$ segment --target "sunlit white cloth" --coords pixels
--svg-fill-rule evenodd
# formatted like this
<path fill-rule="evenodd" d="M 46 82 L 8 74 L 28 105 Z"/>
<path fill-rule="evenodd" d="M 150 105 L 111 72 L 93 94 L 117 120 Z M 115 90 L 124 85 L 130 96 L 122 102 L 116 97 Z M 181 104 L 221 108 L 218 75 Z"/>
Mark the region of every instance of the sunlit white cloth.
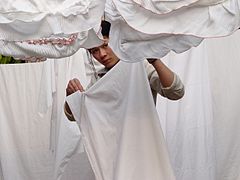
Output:
<path fill-rule="evenodd" d="M 58 43 L 59 41 L 66 42 L 67 42 L 69 38 L 63 39 L 62 36 L 55 36 L 51 41 L 55 42 L 56 39 L 56 43 L 51 42 L 43 44 L 42 45 L 41 40 L 32 41 L 32 40 L 23 42 L 5 41 L 1 41 L 0 39 L 0 54 L 2 54 L 29 61 L 38 61 L 39 58 L 41 62 L 41 59 L 46 60 L 46 58 L 58 58 L 70 56 L 77 52 L 81 47 L 88 48 L 97 46 L 102 44 L 102 40 L 98 38 L 95 31 L 93 29 L 77 34 L 76 33 L 73 37 L 70 44 L 66 44 Z"/>
<path fill-rule="evenodd" d="M 67 97 L 67 101 L 82 133 L 82 140 L 94 173 L 97 180 L 144 180 L 148 179 L 155 180 L 175 180 L 169 159 L 156 109 L 153 100 L 148 80 L 144 67 L 143 62 L 129 64 L 124 62 L 119 62 L 116 66 L 98 81 L 93 86 L 83 93 L 77 92 Z"/>
<path fill-rule="evenodd" d="M 152 12 L 159 14 L 165 14 L 170 12 L 175 11 L 183 7 L 187 7 L 202 6 L 208 6 L 222 3 L 223 2 L 227 0 L 177 0 L 179 1 L 173 0 L 129 0 L 144 8 Z M 120 0 L 120 1 L 125 2 L 130 2 L 125 0 Z"/>
<path fill-rule="evenodd" d="M 159 58 L 164 56 L 171 51 L 173 51 L 177 53 L 181 53 L 193 47 L 197 46 L 202 42 L 203 38 L 195 37 L 197 36 L 166 34 L 156 34 L 158 35 L 145 34 L 135 30 L 129 26 L 124 22 L 120 20 L 120 21 L 112 23 L 112 29 L 110 37 L 110 45 L 121 60 L 128 62 L 135 62 L 144 60 L 147 58 Z"/>
<path fill-rule="evenodd" d="M 12 179 L 22 180 L 39 179 L 52 180 L 53 168 L 52 164 L 54 160 L 53 154 L 50 150 L 50 131 L 52 115 L 52 107 L 50 103 L 53 88 L 54 84 L 51 85 L 51 78 L 52 74 L 46 69 L 51 68 L 51 63 L 47 62 L 37 63 L 27 63 L 23 65 L 13 64 L 0 65 L 0 84 L 1 82 L 0 91 L 0 153 L 0 180 L 14 180 Z M 42 84 L 46 78 L 49 78 L 49 82 L 45 82 L 46 86 Z"/>
<path fill-rule="evenodd" d="M 240 19 L 239 14 L 240 12 L 238 2 L 237 0 L 227 0 L 221 3 L 214 5 L 208 5 L 206 2 L 206 6 L 201 5 L 189 6 L 185 8 L 180 8 L 172 12 L 163 15 L 161 14 L 154 13 L 148 10 L 141 6 L 137 5 L 130 0 L 112 0 L 112 2 L 115 7 L 117 11 L 123 18 L 127 23 L 131 27 L 140 32 L 150 34 L 168 33 L 175 34 L 181 34 L 192 35 L 200 37 L 213 37 L 229 35 L 235 30 L 239 28 L 239 23 Z M 147 0 L 150 1 L 155 1 L 151 0 Z"/>
<path fill-rule="evenodd" d="M 148 57 L 162 57 L 172 50 L 176 52 L 182 52 L 187 50 L 191 47 L 198 45 L 204 38 L 215 37 L 220 37 L 229 35 L 238 29 L 240 25 L 240 14 L 239 5 L 237 0 L 228 0 L 224 1 L 220 0 L 207 1 L 209 0 L 187 1 L 168 1 L 146 0 L 107 0 L 105 10 L 108 18 L 113 24 L 111 31 L 112 35 L 110 41 L 111 46 L 117 51 L 118 56 L 127 61 L 133 61 L 142 60 Z M 169 7 L 164 4 L 168 4 L 174 7 Z"/>
<path fill-rule="evenodd" d="M 74 78 L 78 78 L 83 86 L 83 87 L 87 86 L 89 79 L 86 74 L 85 61 L 87 61 L 87 55 L 85 49 L 81 49 L 72 56 L 66 58 L 61 60 L 62 61 L 57 60 L 54 62 L 58 65 L 57 80 L 59 91 L 57 91 L 58 95 L 58 100 L 54 102 L 57 104 L 58 108 L 55 118 L 56 126 L 55 124 L 56 130 L 60 133 L 56 133 L 55 139 L 56 145 L 56 157 L 54 165 L 55 167 L 54 176 L 54 180 L 95 180 L 92 170 L 87 158 L 86 153 L 83 152 L 83 147 L 81 141 L 81 135 L 77 123 L 69 121 L 63 111 L 63 107 L 65 102 L 65 88 L 69 80 Z"/>
<path fill-rule="evenodd" d="M 6 55 L 11 55 L 20 58 L 35 56 L 37 57 L 41 56 L 45 57 L 56 58 L 69 56 L 76 52 L 81 47 L 89 48 L 90 47 L 99 45 L 101 42 L 98 38 L 97 33 L 99 32 L 101 19 L 104 11 L 104 0 L 53 0 L 49 1 L 45 0 L 40 1 L 34 0 L 27 0 L 23 1 L 19 0 L 4 1 L 6 0 L 0 2 L 0 53 Z"/>

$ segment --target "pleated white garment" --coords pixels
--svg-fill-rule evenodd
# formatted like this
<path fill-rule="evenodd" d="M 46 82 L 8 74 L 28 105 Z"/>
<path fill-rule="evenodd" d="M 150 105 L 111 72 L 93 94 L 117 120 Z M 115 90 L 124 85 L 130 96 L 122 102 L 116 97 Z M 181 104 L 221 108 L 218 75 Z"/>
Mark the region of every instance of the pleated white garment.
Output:
<path fill-rule="evenodd" d="M 194 46 L 200 44 L 203 38 L 220 37 L 230 35 L 238 29 L 240 25 L 240 10 L 238 0 L 195 0 L 168 1 L 152 0 L 107 0 L 105 10 L 108 18 L 112 23 L 111 36 L 110 43 L 112 47 L 116 52 L 119 57 L 126 61 L 135 61 L 142 60 L 149 57 L 164 57 L 170 50 L 180 53 L 185 51 Z"/>
<path fill-rule="evenodd" d="M 187 6 L 165 14 L 154 13 L 151 11 L 141 6 L 137 5 L 130 0 L 110 0 L 113 4 L 118 12 L 123 18 L 127 23 L 130 26 L 136 30 L 148 34 L 157 34 L 162 33 L 181 34 L 192 35 L 200 37 L 210 37 L 225 36 L 230 34 L 234 31 L 239 28 L 239 16 L 240 10 L 238 0 L 227 0 L 221 3 L 214 5 L 210 3 L 203 3 L 203 5 Z M 156 3 L 152 0 L 144 0 L 149 1 Z M 106 11 L 110 11 L 107 8 Z"/>
<path fill-rule="evenodd" d="M 187 35 L 161 34 L 153 35 L 149 34 L 145 34 L 135 30 L 122 21 L 113 22 L 111 28 L 112 29 L 110 37 L 110 45 L 114 51 L 118 56 L 122 60 L 128 62 L 133 62 L 142 61 L 148 58 L 160 58 L 166 56 L 171 50 L 177 53 L 181 53 L 186 51 L 193 47 L 198 46 L 203 40 L 203 38 L 192 36 Z"/>
<path fill-rule="evenodd" d="M 50 145 L 52 109 L 51 99 L 54 92 L 54 84 L 51 80 L 52 73 L 47 69 L 52 67 L 52 62 L 47 61 L 38 64 L 34 63 L 0 65 L 0 80 L 1 84 L 0 89 L 0 167 L 0 180 L 31 180 L 36 179 L 52 180 L 54 156 L 50 149 Z M 49 77 L 49 83 L 46 78 Z M 45 85 L 41 83 L 47 83 Z"/>
<path fill-rule="evenodd" d="M 96 180 L 145 180 L 149 179 L 154 180 L 173 180 L 175 179 L 169 159 L 156 109 L 152 97 L 143 62 L 130 64 L 123 62 L 119 62 L 116 66 L 88 90 L 83 93 L 77 92 L 67 97 L 67 101 L 79 126 L 82 136 L 84 147 L 88 155 L 89 160 L 96 178 Z"/>
<path fill-rule="evenodd" d="M 121 0 L 119 1 L 125 2 L 129 2 L 131 1 L 131 3 L 134 4 L 138 5 L 154 13 L 159 14 L 164 14 L 169 13 L 173 11 L 179 10 L 181 8 L 186 7 L 203 6 L 207 6 L 219 4 L 227 0 L 181 0 L 177 1 L 173 0 L 131 0 L 130 1 L 126 0 Z"/>
<path fill-rule="evenodd" d="M 98 38 L 97 34 L 100 28 L 101 17 L 103 16 L 105 0 L 56 0 L 43 0 L 39 1 L 35 0 L 27 0 L 23 1 L 19 0 L 12 0 L 8 1 L 4 0 L 0 2 L 0 53 L 6 55 L 11 55 L 18 58 L 40 57 L 57 58 L 69 56 L 76 52 L 81 47 L 89 48 L 90 47 L 99 45 L 101 42 Z"/>
<path fill-rule="evenodd" d="M 83 147 L 81 141 L 81 135 L 78 126 L 76 122 L 70 122 L 67 118 L 63 111 L 63 108 L 65 100 L 65 91 L 66 85 L 69 80 L 74 78 L 78 78 L 83 86 L 86 87 L 88 83 L 89 79 L 86 75 L 85 61 L 87 61 L 87 55 L 85 49 L 81 49 L 72 56 L 61 60 L 62 61 L 56 60 L 55 62 L 59 68 L 58 69 L 57 81 L 59 90 L 58 93 L 58 99 L 59 100 L 55 101 L 58 107 L 57 116 L 55 121 L 60 123 L 55 125 L 56 129 L 59 133 L 56 134 L 56 158 L 54 164 L 55 168 L 54 175 L 54 180 L 95 180 L 90 164 L 86 155 L 83 150 Z"/>

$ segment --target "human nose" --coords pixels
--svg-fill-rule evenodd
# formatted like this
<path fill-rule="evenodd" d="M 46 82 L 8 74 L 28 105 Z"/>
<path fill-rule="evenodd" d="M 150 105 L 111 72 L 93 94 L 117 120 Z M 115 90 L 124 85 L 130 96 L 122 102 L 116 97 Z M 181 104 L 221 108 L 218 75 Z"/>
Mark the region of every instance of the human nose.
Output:
<path fill-rule="evenodd" d="M 100 57 L 105 57 L 107 54 L 105 49 L 101 48 L 100 47 L 99 54 L 100 52 Z"/>

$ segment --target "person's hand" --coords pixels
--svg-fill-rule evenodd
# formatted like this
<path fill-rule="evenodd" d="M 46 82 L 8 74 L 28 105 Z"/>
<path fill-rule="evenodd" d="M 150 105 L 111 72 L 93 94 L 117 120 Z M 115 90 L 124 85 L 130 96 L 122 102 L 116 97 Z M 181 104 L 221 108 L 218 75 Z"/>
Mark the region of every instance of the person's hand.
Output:
<path fill-rule="evenodd" d="M 68 96 L 75 92 L 79 90 L 81 93 L 82 91 L 83 93 L 84 89 L 79 80 L 75 78 L 71 80 L 68 82 L 68 85 L 66 89 L 66 95 Z"/>

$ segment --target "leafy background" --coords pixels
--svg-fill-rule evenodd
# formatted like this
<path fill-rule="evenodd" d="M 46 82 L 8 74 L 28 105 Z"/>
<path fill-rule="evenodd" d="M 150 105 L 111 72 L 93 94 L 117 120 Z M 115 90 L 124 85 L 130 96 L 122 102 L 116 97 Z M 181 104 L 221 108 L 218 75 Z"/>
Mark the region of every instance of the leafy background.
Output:
<path fill-rule="evenodd" d="M 11 64 L 20 63 L 24 63 L 24 61 L 23 60 L 19 60 L 12 58 L 14 57 L 8 56 L 0 55 L 0 64 Z"/>

